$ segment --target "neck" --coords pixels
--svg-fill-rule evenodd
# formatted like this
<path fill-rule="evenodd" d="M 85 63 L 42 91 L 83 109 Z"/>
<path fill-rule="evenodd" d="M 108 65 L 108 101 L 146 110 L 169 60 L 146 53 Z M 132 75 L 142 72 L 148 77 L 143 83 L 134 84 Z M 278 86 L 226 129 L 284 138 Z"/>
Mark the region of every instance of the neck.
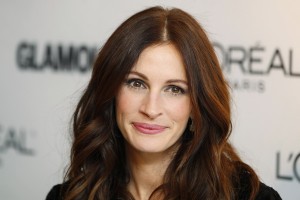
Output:
<path fill-rule="evenodd" d="M 170 153 L 150 153 L 138 152 L 127 148 L 127 154 L 127 158 L 128 164 L 130 169 L 131 177 L 128 187 L 129 192 L 133 195 L 135 199 L 142 200 L 148 200 L 153 191 L 160 185 L 163 183 L 163 178 L 166 170 L 170 162 L 172 157 Z"/>

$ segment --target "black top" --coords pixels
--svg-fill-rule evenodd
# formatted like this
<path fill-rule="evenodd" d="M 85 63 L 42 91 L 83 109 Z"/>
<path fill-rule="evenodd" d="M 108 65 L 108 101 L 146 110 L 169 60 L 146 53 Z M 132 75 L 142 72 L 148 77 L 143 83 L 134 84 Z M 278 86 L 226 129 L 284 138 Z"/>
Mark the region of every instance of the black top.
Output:
<path fill-rule="evenodd" d="M 236 161 L 237 168 L 237 172 L 239 175 L 239 181 L 235 183 L 236 193 L 237 191 L 238 196 L 237 200 L 249 200 L 250 192 L 250 181 L 251 173 L 246 170 L 242 165 L 241 163 L 237 162 Z M 261 182 L 260 181 L 260 185 L 259 190 L 255 199 L 256 200 L 282 200 L 280 196 L 277 191 Z M 59 184 L 53 187 L 48 194 L 46 198 L 46 200 L 63 200 L 62 196 L 65 191 L 66 191 L 67 183 L 63 183 L 65 184 Z"/>
<path fill-rule="evenodd" d="M 259 191 L 257 195 L 256 200 L 281 200 L 281 198 L 277 191 L 270 187 L 265 185 L 265 184 L 262 183 L 261 182 Z M 63 200 L 60 193 L 64 191 L 62 183 L 58 185 L 56 185 L 51 189 L 46 198 L 46 200 Z M 249 199 L 248 194 L 249 196 L 249 191 L 241 189 L 239 193 L 239 195 L 238 199 L 241 200 L 247 200 Z M 244 189 L 246 188 L 248 187 L 244 187 Z"/>

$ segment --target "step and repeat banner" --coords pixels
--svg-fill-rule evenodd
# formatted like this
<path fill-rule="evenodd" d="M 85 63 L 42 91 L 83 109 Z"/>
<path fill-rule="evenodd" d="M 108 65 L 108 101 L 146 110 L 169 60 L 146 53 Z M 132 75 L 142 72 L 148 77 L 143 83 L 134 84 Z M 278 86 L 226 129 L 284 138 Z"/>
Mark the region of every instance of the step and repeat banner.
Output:
<path fill-rule="evenodd" d="M 212 41 L 226 77 L 230 85 L 232 94 L 233 130 L 231 140 L 244 160 L 257 171 L 262 181 L 274 188 L 280 193 L 283 199 L 300 200 L 300 25 L 300 1 L 286 0 L 256 0 L 248 1 L 226 0 L 164 0 L 159 1 L 117 0 L 102 1 L 98 0 L 43 0 L 28 0 L 26 1 L 0 1 L 0 8 L 0 136 L 0 200 L 37 200 L 44 199 L 47 193 L 53 185 L 62 181 L 64 172 L 69 159 L 71 117 L 77 102 L 90 77 L 91 67 L 96 54 L 103 43 L 121 22 L 134 13 L 150 6 L 159 5 L 166 7 L 178 7 L 195 16 L 204 27 Z"/>

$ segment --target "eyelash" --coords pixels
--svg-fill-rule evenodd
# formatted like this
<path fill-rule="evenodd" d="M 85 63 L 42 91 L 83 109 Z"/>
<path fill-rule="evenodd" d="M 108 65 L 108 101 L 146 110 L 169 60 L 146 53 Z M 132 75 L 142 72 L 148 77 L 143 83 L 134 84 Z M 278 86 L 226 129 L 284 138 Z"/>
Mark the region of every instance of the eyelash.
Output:
<path fill-rule="evenodd" d="M 146 89 L 145 83 L 141 80 L 139 79 L 129 79 L 125 81 L 125 83 L 128 87 L 136 90 L 145 89 Z M 136 84 L 137 84 L 138 82 L 139 86 L 133 85 Z"/>
<path fill-rule="evenodd" d="M 137 90 L 147 89 L 147 88 L 146 84 L 142 80 L 134 78 L 133 78 L 125 81 L 126 86 L 127 86 L 132 89 Z M 177 96 L 186 94 L 187 92 L 186 90 L 178 86 L 174 85 L 168 85 L 164 91 L 166 92 L 171 94 L 169 95 Z M 178 92 L 174 92 L 174 88 L 176 91 Z M 135 85 L 135 84 L 139 84 L 140 85 Z"/>
<path fill-rule="evenodd" d="M 166 91 L 171 92 L 172 95 L 176 96 L 186 94 L 186 91 L 182 88 L 178 86 L 174 85 L 171 85 L 167 87 Z M 178 91 L 176 92 L 175 92 L 171 90 L 175 90 L 174 89 Z"/>

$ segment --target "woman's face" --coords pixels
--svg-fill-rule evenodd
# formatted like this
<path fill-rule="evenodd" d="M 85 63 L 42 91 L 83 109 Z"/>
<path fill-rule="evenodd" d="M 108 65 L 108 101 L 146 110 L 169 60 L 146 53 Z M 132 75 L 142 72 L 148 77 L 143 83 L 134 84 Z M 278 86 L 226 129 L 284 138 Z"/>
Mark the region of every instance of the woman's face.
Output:
<path fill-rule="evenodd" d="M 191 113 L 191 105 L 187 80 L 184 65 L 180 54 L 174 46 L 170 44 L 164 44 L 146 48 L 141 54 L 139 58 L 121 87 L 116 98 L 116 118 L 118 126 L 122 134 L 126 141 L 127 147 L 135 151 L 147 153 L 156 153 L 165 152 L 172 149 L 183 133 L 185 129 Z"/>

